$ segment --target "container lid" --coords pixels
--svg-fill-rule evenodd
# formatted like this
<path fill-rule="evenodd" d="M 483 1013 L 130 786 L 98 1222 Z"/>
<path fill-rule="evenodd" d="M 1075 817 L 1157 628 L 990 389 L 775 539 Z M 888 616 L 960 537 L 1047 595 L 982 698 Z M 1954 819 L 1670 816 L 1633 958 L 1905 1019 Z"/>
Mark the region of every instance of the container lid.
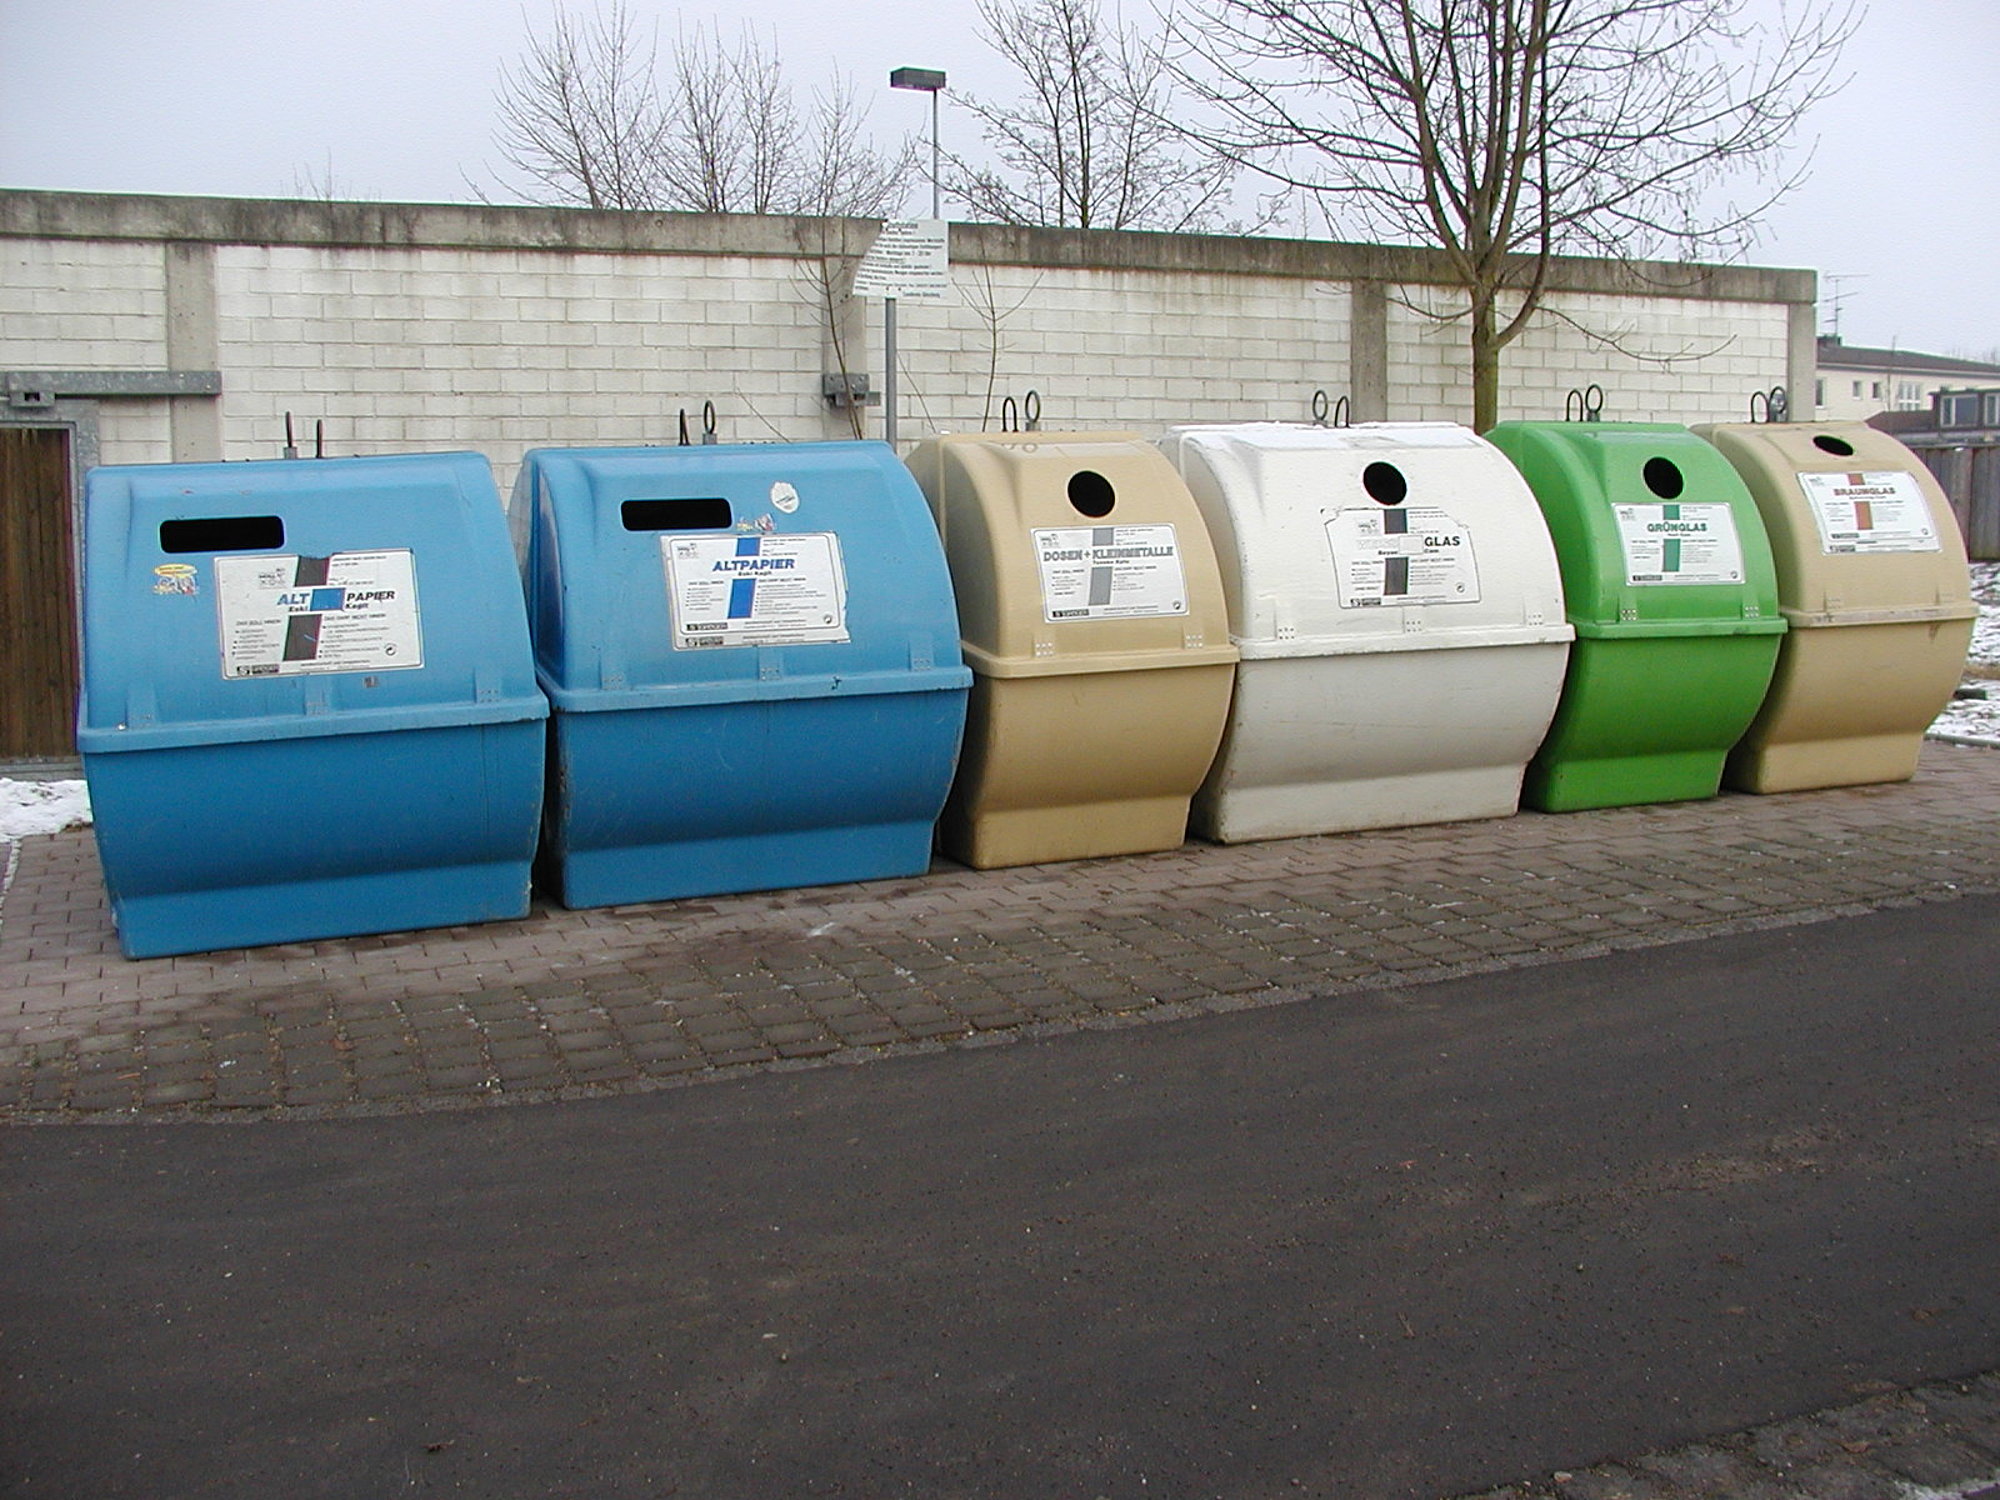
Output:
<path fill-rule="evenodd" d="M 1771 551 L 1757 506 L 1727 459 L 1685 427 L 1670 424 L 1514 422 L 1500 424 L 1485 436 L 1522 471 L 1547 521 L 1559 561 L 1568 616 L 1581 636 L 1633 634 L 1759 634 L 1783 632 Z"/>
<path fill-rule="evenodd" d="M 941 546 L 918 488 L 884 443 L 835 443 L 531 450 L 516 481 L 513 509 L 530 520 L 526 572 L 537 664 L 545 690 L 560 710 L 581 711 L 827 695 L 966 688 L 971 680 L 959 653 L 954 602 Z"/>
<path fill-rule="evenodd" d="M 918 445 L 908 461 L 936 516 L 957 591 L 964 653 L 976 671 L 997 677 L 1227 664 L 1239 659 L 1231 640 L 1221 578 L 1202 516 L 1183 481 L 1157 449 L 1134 433 L 1020 433 L 937 436 Z"/>
<path fill-rule="evenodd" d="M 535 685 L 518 580 L 490 467 L 477 453 L 99 468 L 86 478 L 83 633 L 84 683 L 77 739 L 84 754 L 545 718 L 548 706 Z"/>
<path fill-rule="evenodd" d="M 1376 423 L 1330 428 L 1264 423 L 1170 429 L 1160 445 L 1185 478 L 1207 522 L 1221 566 L 1233 635 L 1247 658 L 1568 641 L 1559 570 L 1546 524 L 1524 479 L 1499 451 L 1462 426 L 1450 423 Z"/>
<path fill-rule="evenodd" d="M 1896 439 L 1863 423 L 1744 424 L 1714 424 L 1694 429 L 1723 453 L 1747 485 L 1766 523 L 1776 566 L 1781 606 L 1789 620 L 1800 625 L 1963 619 L 1976 615 L 1963 541 L 1948 499 L 1922 460 Z"/>

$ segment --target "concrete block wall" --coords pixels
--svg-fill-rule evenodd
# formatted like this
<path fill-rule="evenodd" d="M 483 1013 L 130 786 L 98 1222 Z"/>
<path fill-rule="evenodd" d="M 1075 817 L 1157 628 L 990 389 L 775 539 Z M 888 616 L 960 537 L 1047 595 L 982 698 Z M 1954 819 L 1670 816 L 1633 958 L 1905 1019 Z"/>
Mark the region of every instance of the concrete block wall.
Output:
<path fill-rule="evenodd" d="M 1061 269 L 974 265 L 957 271 L 952 304 L 908 304 L 899 310 L 899 363 L 904 397 L 903 436 L 930 431 L 968 431 L 999 423 L 1002 397 L 1038 393 L 1044 428 L 1133 428 L 1152 434 L 1187 421 L 1308 420 L 1313 390 L 1338 397 L 1350 383 L 1348 288 L 1267 276 Z"/>
<path fill-rule="evenodd" d="M 143 242 L 0 237 L 0 370 L 161 368 L 166 334 L 165 268 L 160 246 Z"/>
<path fill-rule="evenodd" d="M 1788 383 L 1790 313 L 1786 305 L 1684 297 L 1559 293 L 1549 295 L 1542 311 L 1502 353 L 1501 421 L 1561 419 L 1569 392 L 1596 384 L 1604 391 L 1603 420 L 1693 423 L 1746 418 L 1750 393 Z M 1389 296 L 1389 406 L 1396 418 L 1468 421 L 1471 379 L 1464 296 L 1441 288 L 1401 285 Z"/>
<path fill-rule="evenodd" d="M 812 440 L 851 435 L 846 416 L 827 407 L 820 380 L 843 362 L 881 388 L 881 302 L 828 306 L 818 279 L 827 264 L 808 247 L 859 253 L 875 232 L 867 222 L 404 205 L 282 203 L 0 191 L 0 371 L 219 371 L 221 396 L 105 399 L 97 406 L 102 461 L 277 457 L 290 410 L 302 449 L 321 419 L 332 454 L 471 447 L 494 461 L 503 490 L 530 446 L 673 443 L 682 408 L 698 432 L 701 403 L 715 401 L 723 441 Z M 1434 252 L 1305 242 L 955 226 L 953 301 L 900 304 L 901 438 L 997 424 L 1002 396 L 1039 392 L 1044 427 L 1163 429 L 1181 421 L 1308 419 L 1313 391 L 1352 398 L 1355 418 L 1469 420 L 1470 382 L 1463 323 L 1437 320 L 1460 305 Z M 1560 416 L 1565 391 L 1593 380 L 1607 390 L 1606 417 L 1694 422 L 1742 415 L 1750 390 L 1810 380 L 1811 273 L 1559 261 L 1550 308 L 1503 356 L 1503 417 Z"/>

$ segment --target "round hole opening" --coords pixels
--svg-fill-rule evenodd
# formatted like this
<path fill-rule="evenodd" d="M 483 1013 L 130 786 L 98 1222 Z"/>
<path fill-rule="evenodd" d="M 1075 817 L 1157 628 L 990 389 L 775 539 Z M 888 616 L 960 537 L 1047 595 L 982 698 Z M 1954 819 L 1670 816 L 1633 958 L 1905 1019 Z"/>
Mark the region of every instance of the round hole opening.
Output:
<path fill-rule="evenodd" d="M 1368 464 L 1362 474 L 1363 487 L 1369 496 L 1383 506 L 1397 506 L 1403 503 L 1408 493 L 1408 482 L 1403 472 L 1391 463 L 1378 461 Z"/>
<path fill-rule="evenodd" d="M 1821 434 L 1813 438 L 1814 445 L 1821 450 L 1832 455 L 1845 457 L 1852 456 L 1855 450 L 1849 442 L 1836 436 Z"/>
<path fill-rule="evenodd" d="M 1684 480 L 1680 468 L 1670 460 L 1662 457 L 1654 457 L 1645 464 L 1643 472 L 1644 481 L 1654 494 L 1665 500 L 1677 499 L 1684 490 Z"/>
<path fill-rule="evenodd" d="M 1074 473 L 1068 481 L 1067 492 L 1071 504 L 1080 513 L 1089 517 L 1098 518 L 1109 514 L 1115 505 L 1115 489 L 1105 477 L 1094 471 L 1085 470 Z"/>

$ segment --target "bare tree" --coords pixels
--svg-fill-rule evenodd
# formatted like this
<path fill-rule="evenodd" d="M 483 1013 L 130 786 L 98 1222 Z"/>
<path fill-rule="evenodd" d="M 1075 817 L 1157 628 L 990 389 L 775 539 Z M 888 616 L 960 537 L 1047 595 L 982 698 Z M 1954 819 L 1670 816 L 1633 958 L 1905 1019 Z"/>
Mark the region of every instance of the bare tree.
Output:
<path fill-rule="evenodd" d="M 558 8 L 545 35 L 531 35 L 526 52 L 512 67 L 503 65 L 497 98 L 500 126 L 496 138 L 505 159 L 538 187 L 548 200 L 600 209 L 644 209 L 662 206 L 658 170 L 667 124 L 654 78 L 655 50 L 636 39 L 633 20 L 621 0 L 612 0 L 611 8 L 582 23 Z"/>
<path fill-rule="evenodd" d="M 884 152 L 865 133 L 865 114 L 847 84 L 835 77 L 802 113 L 775 52 L 747 28 L 732 46 L 716 28 L 680 32 L 663 63 L 656 40 L 642 41 L 622 0 L 581 20 L 558 8 L 545 35 L 533 36 L 520 62 L 501 71 L 498 142 L 505 159 L 537 188 L 541 200 L 599 208 L 730 213 L 812 213 L 880 216 L 899 204 L 914 158 L 910 141 Z"/>
<path fill-rule="evenodd" d="M 1440 247 L 1466 300 L 1476 428 L 1497 421 L 1500 353 L 1539 311 L 1555 254 L 1725 256 L 1745 247 L 1761 214 L 1799 179 L 1781 157 L 1803 114 L 1837 86 L 1833 70 L 1858 17 L 1846 0 L 1813 0 L 1767 29 L 1743 20 L 1744 0 L 1195 0 L 1174 26 L 1177 77 L 1212 109 L 1197 130 L 1266 178 L 1316 195 L 1330 219 L 1368 235 Z M 1727 196 L 1731 185 L 1748 182 L 1746 201 Z"/>
<path fill-rule="evenodd" d="M 1026 89 L 1013 101 L 999 102 L 958 93 L 952 100 L 976 116 L 999 166 L 974 165 L 955 158 L 949 190 L 965 201 L 973 218 L 1013 225 L 1121 229 L 1193 230 L 1213 226 L 1223 216 L 1237 169 L 1233 163 L 1193 144 L 1174 126 L 1171 80 L 1161 56 L 1132 31 L 1106 21 L 1099 0 L 980 0 L 981 38 L 1019 71 Z"/>

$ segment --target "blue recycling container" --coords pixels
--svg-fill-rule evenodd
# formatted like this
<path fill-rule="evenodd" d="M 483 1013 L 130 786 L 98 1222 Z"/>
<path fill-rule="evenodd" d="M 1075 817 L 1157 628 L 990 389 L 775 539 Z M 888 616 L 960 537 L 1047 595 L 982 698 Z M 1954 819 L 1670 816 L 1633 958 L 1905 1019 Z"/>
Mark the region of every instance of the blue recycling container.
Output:
<path fill-rule="evenodd" d="M 499 495 L 485 458 L 464 453 L 322 460 L 100 467 L 87 476 L 83 588 L 83 678 L 78 733 L 105 880 L 124 952 L 136 958 L 525 916 L 541 798 L 547 704 L 535 686 L 526 620 Z"/>
<path fill-rule="evenodd" d="M 934 828 L 956 765 L 971 677 L 960 656 L 955 604 L 940 542 L 917 483 L 880 442 L 530 451 L 512 497 L 516 527 L 526 527 L 525 579 L 539 680 L 554 709 L 542 852 L 565 905 L 585 907 L 916 874 L 928 868 Z"/>

